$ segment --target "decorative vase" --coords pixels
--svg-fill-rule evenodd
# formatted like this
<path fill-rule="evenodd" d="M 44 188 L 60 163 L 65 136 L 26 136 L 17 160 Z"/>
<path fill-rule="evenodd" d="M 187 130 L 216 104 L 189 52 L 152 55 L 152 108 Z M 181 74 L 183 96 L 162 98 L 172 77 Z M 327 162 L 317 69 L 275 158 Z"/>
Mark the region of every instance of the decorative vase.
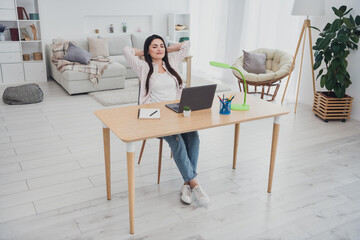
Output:
<path fill-rule="evenodd" d="M 183 112 L 183 116 L 186 117 L 190 117 L 191 113 L 191 110 L 187 111 L 184 110 Z"/>
<path fill-rule="evenodd" d="M 5 37 L 4 32 L 0 32 L 0 41 L 5 41 Z"/>

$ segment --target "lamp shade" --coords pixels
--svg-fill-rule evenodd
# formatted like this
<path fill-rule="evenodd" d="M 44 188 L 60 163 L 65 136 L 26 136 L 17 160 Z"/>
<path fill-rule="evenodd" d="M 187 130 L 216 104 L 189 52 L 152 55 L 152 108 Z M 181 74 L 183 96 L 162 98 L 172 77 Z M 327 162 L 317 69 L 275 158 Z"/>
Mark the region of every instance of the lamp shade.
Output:
<path fill-rule="evenodd" d="M 324 8 L 324 0 L 294 0 L 294 2 L 291 15 L 315 16 L 320 16 L 325 14 Z"/>

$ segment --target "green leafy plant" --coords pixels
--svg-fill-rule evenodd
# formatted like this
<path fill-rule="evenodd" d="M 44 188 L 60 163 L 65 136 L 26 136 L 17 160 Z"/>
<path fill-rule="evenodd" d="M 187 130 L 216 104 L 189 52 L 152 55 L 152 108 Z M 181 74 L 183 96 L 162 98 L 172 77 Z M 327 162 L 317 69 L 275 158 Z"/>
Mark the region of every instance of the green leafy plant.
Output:
<path fill-rule="evenodd" d="M 313 68 L 315 70 L 319 68 L 322 62 L 325 62 L 325 67 L 320 69 L 318 74 L 317 79 L 321 76 L 320 81 L 320 85 L 330 91 L 334 91 L 336 97 L 341 98 L 345 96 L 345 91 L 351 83 L 350 76 L 347 70 L 348 63 L 346 59 L 351 51 L 348 50 L 356 50 L 358 47 L 357 43 L 359 42 L 360 32 L 360 17 L 359 15 L 354 18 L 352 15 L 345 17 L 352 9 L 347 10 L 347 6 L 343 5 L 338 9 L 334 7 L 332 9 L 337 17 L 332 23 L 328 23 L 321 32 L 318 28 L 311 26 L 320 32 L 319 37 L 313 47 L 314 51 L 315 62 Z"/>
<path fill-rule="evenodd" d="M 183 109 L 185 111 L 190 111 L 192 109 L 188 106 L 184 106 Z"/>

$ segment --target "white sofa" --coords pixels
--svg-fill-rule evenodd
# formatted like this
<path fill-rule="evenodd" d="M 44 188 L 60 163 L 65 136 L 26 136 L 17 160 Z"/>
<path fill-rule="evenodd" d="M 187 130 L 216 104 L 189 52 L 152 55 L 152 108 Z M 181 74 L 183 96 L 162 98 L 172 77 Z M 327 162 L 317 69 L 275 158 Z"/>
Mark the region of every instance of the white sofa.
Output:
<path fill-rule="evenodd" d="M 113 37 L 108 37 L 109 51 L 110 58 L 112 62 L 104 72 L 104 73 L 100 79 L 98 84 L 94 85 L 89 81 L 89 74 L 75 71 L 69 71 L 59 72 L 51 61 L 51 56 L 52 52 L 50 43 L 46 47 L 46 51 L 48 62 L 49 75 L 65 89 L 70 94 L 84 93 L 89 92 L 112 89 L 123 88 L 125 87 L 125 78 L 135 78 L 136 75 L 127 63 L 123 55 L 123 48 L 126 46 L 142 49 L 145 40 L 148 36 L 148 34 L 138 33 L 128 34 L 130 33 L 125 33 L 121 34 L 118 34 Z M 87 41 L 88 40 L 83 39 L 79 40 L 74 40 L 78 46 L 88 51 L 89 49 Z"/>

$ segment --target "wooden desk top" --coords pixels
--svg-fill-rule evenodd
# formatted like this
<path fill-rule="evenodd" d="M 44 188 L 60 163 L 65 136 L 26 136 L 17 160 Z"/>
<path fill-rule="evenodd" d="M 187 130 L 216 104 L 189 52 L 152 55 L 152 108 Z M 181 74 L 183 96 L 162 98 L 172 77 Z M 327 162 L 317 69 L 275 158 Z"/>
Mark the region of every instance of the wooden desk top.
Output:
<path fill-rule="evenodd" d="M 219 114 L 219 99 L 215 96 L 213 105 L 211 109 L 200 110 L 192 112 L 190 118 L 183 117 L 182 113 L 176 113 L 165 106 L 165 104 L 172 103 L 177 101 L 157 103 L 124 107 L 109 109 L 94 111 L 95 115 L 118 137 L 124 142 L 132 142 L 147 139 L 172 135 L 187 132 L 238 123 L 260 119 L 288 114 L 290 111 L 283 107 L 257 98 L 248 94 L 246 103 L 250 105 L 250 111 L 231 111 L 231 115 L 223 115 Z M 139 108 L 160 108 L 161 119 L 137 119 Z M 232 103 L 243 103 L 243 93 L 236 93 Z M 229 92 L 226 96 L 230 96 Z"/>

